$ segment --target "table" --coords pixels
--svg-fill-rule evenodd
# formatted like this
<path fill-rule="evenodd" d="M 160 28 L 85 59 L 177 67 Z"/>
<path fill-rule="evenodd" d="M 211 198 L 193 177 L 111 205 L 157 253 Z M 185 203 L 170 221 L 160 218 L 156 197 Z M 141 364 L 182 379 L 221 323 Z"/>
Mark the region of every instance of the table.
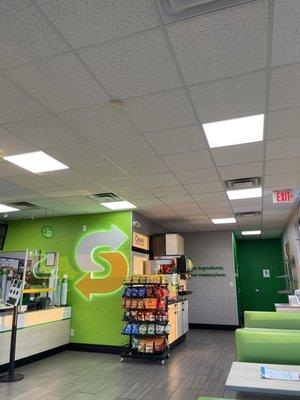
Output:
<path fill-rule="evenodd" d="M 298 371 L 300 372 L 300 365 L 282 365 L 258 363 L 233 362 L 232 366 L 225 385 L 227 389 L 234 391 L 246 392 L 250 392 L 273 395 L 284 395 L 290 398 L 289 396 L 296 396 L 300 399 L 300 381 L 292 381 L 270 380 L 261 378 L 260 374 L 259 374 L 261 366 L 265 366 L 270 368 L 279 370 Z"/>

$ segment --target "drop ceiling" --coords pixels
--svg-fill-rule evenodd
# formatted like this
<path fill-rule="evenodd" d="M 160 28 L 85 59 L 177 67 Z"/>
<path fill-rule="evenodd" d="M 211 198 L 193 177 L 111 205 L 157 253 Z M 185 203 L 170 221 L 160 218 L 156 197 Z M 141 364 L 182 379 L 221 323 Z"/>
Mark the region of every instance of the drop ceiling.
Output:
<path fill-rule="evenodd" d="M 38 208 L 9 214 L 9 219 L 102 212 L 107 210 L 86 196 L 97 193 L 113 192 L 136 205 L 140 213 L 158 222 L 165 227 L 177 231 L 203 231 L 223 229 L 246 230 L 262 229 L 262 237 L 275 237 L 282 234 L 294 204 L 277 205 L 272 203 L 272 189 L 293 189 L 297 196 L 300 189 L 300 6 L 299 0 L 251 1 L 173 22 L 162 17 L 155 0 L 85 0 L 5 0 L 0 2 L 0 156 L 5 156 L 41 150 L 69 166 L 69 170 L 32 174 L 0 158 L 0 204 L 24 201 L 35 204 Z M 264 142 L 209 149 L 202 127 L 203 123 L 247 116 L 265 112 Z M 262 176 L 264 197 L 229 201 L 225 191 L 224 180 Z M 237 225 L 219 226 L 213 224 L 210 218 L 231 218 L 235 213 L 260 211 L 261 215 L 237 218 Z M 124 104 L 119 108 L 111 108 L 108 103 L 112 98 L 121 99 Z"/>

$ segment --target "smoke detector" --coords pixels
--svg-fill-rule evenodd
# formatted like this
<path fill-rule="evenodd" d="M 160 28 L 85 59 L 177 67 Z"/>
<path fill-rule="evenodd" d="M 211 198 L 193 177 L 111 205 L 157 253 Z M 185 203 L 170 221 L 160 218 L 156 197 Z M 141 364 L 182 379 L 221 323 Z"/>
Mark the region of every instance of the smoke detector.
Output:
<path fill-rule="evenodd" d="M 255 0 L 155 0 L 156 3 L 163 22 L 167 24 L 168 23 L 182 20 L 186 19 L 203 14 L 220 10 L 226 8 L 254 1 Z"/>
<path fill-rule="evenodd" d="M 248 189 L 258 187 L 261 185 L 261 178 L 259 177 L 252 177 L 248 178 L 244 178 L 229 180 L 225 181 L 225 185 L 228 190 L 233 190 Z"/>

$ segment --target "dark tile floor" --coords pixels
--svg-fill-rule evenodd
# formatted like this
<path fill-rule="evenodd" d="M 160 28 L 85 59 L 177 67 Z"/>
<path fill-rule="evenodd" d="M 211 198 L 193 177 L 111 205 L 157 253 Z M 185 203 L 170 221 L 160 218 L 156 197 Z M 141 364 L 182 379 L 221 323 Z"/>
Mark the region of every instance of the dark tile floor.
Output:
<path fill-rule="evenodd" d="M 172 351 L 171 358 L 164 367 L 154 363 L 128 360 L 121 363 L 119 356 L 103 354 L 78 352 L 65 352 L 31 364 L 18 369 L 26 378 L 22 381 L 10 384 L 0 383 L 0 400 L 62 400 L 119 400 L 123 399 L 132 400 L 196 400 L 200 395 L 207 396 L 216 396 L 233 399 L 238 398 L 252 400 L 260 398 L 226 391 L 224 386 L 231 364 L 234 359 L 234 332 L 206 330 L 191 330 L 185 342 Z M 267 400 L 271 397 L 262 397 Z"/>

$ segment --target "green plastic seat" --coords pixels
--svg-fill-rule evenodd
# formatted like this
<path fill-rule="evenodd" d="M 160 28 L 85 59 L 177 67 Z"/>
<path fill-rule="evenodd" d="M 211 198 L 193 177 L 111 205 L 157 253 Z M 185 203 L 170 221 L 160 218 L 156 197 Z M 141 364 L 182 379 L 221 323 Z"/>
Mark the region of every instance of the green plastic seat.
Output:
<path fill-rule="evenodd" d="M 244 319 L 245 327 L 250 328 L 262 328 L 279 329 L 300 330 L 300 312 L 264 312 L 248 311 L 244 311 Z"/>
<path fill-rule="evenodd" d="M 250 328 L 245 328 L 243 329 L 237 329 L 235 333 L 236 347 L 236 355 L 237 361 L 245 362 L 279 364 L 289 364 L 300 365 L 300 330 L 274 329 Z"/>

